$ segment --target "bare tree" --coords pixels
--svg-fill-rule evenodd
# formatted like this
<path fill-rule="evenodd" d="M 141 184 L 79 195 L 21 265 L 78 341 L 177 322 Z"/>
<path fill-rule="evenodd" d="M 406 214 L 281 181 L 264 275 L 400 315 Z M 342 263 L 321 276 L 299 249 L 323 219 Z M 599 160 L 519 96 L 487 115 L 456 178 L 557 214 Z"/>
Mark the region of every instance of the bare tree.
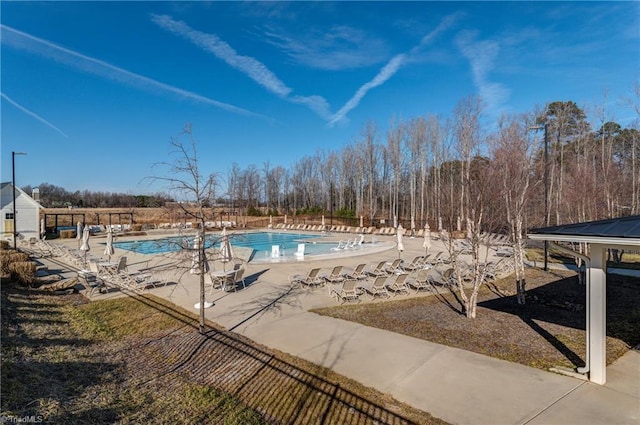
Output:
<path fill-rule="evenodd" d="M 528 201 L 531 195 L 530 187 L 537 182 L 532 180 L 536 149 L 528 136 L 529 122 L 523 117 L 504 117 L 500 120 L 498 130 L 492 140 L 493 171 L 497 173 L 497 180 L 500 185 L 506 220 L 509 226 L 511 240 L 514 253 L 513 257 L 515 273 L 517 300 L 519 304 L 525 304 L 524 246 L 524 223 Z"/>
<path fill-rule="evenodd" d="M 191 125 L 187 124 L 179 135 L 171 138 L 170 142 L 171 150 L 170 155 L 175 159 L 171 162 L 162 162 L 154 165 L 166 169 L 169 175 L 153 176 L 148 179 L 165 183 L 170 193 L 175 194 L 176 199 L 183 199 L 178 204 L 185 215 L 197 222 L 199 226 L 198 235 L 201 241 L 197 254 L 200 282 L 200 318 L 199 329 L 200 333 L 206 332 L 206 327 L 204 314 L 205 298 L 205 223 L 209 218 L 206 213 L 205 206 L 212 204 L 215 198 L 215 192 L 217 179 L 215 174 L 203 175 L 200 167 L 196 141 L 193 135 Z"/>

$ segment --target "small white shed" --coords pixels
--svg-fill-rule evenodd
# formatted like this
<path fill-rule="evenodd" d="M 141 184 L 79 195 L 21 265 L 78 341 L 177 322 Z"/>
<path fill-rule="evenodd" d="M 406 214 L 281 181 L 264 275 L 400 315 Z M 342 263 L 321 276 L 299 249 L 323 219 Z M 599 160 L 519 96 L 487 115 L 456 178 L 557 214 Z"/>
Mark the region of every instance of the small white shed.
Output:
<path fill-rule="evenodd" d="M 588 243 L 590 247 L 590 252 L 587 263 L 587 318 L 587 355 L 586 368 L 590 381 L 603 385 L 606 381 L 606 255 L 607 249 L 638 249 L 640 245 L 640 215 L 618 218 L 548 227 L 530 231 L 528 237 L 533 240 Z"/>
<path fill-rule="evenodd" d="M 16 214 L 15 218 L 16 230 L 18 234 L 22 235 L 27 239 L 34 237 L 40 240 L 40 211 L 43 207 L 30 196 L 16 186 L 15 198 L 16 202 L 16 206 L 15 210 Z M 14 228 L 12 183 L 7 182 L 5 183 L 0 183 L 0 231 L 2 235 L 2 239 L 13 241 L 13 232 Z"/>

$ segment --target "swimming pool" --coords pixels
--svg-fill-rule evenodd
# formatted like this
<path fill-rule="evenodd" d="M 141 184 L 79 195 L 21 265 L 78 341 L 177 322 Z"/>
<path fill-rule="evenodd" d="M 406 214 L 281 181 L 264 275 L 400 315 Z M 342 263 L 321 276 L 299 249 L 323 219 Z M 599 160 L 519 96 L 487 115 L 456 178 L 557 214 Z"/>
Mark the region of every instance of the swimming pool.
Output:
<path fill-rule="evenodd" d="M 291 257 L 297 249 L 297 245 L 305 240 L 323 238 L 317 234 L 306 234 L 271 232 L 254 232 L 252 233 L 230 233 L 231 245 L 254 249 L 252 260 L 263 261 L 271 259 L 272 246 L 278 245 L 281 257 Z M 113 247 L 143 254 L 158 254 L 176 252 L 193 245 L 193 236 L 190 237 L 171 237 L 162 239 L 115 242 Z M 305 245 L 305 255 L 319 255 L 333 253 L 331 249 L 337 245 L 335 242 L 326 242 L 314 241 Z M 205 245 L 206 249 L 219 247 L 220 239 L 220 233 L 206 235 Z"/>

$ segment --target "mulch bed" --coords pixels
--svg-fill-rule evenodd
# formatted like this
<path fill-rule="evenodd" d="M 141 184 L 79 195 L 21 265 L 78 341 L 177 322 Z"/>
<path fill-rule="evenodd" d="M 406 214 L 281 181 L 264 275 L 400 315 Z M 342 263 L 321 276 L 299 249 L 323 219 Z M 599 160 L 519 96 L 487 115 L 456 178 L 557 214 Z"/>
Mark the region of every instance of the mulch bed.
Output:
<path fill-rule="evenodd" d="M 457 293 L 448 293 L 404 299 L 334 307 L 316 310 L 317 313 L 356 322 L 375 327 L 543 369 L 559 366 L 570 368 L 584 366 L 585 352 L 585 286 L 578 283 L 577 275 L 572 272 L 545 272 L 529 268 L 526 275 L 527 303 L 518 306 L 515 294 L 515 283 L 513 277 L 500 280 L 481 289 L 476 319 L 467 319 Z M 609 274 L 607 285 L 607 362 L 611 363 L 640 342 L 640 279 Z"/>

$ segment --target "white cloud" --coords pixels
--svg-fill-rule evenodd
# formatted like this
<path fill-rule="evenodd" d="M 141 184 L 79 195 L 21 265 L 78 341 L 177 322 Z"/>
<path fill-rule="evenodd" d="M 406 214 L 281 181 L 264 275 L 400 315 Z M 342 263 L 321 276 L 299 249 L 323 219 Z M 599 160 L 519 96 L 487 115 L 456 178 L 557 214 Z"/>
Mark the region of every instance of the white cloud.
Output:
<path fill-rule="evenodd" d="M 460 33 L 456 39 L 456 44 L 464 56 L 469 60 L 472 72 L 473 80 L 479 91 L 480 96 L 487 106 L 488 110 L 494 112 L 510 97 L 510 90 L 502 84 L 490 80 L 489 75 L 494 68 L 494 62 L 499 53 L 500 47 L 498 43 L 494 41 L 485 40 L 475 41 L 475 34 L 469 31 L 465 31 Z"/>
<path fill-rule="evenodd" d="M 373 79 L 366 83 L 358 89 L 353 97 L 337 112 L 331 117 L 327 125 L 332 126 L 344 119 L 347 113 L 356 107 L 367 93 L 370 90 L 381 85 L 394 75 L 401 67 L 406 59 L 407 58 L 403 53 L 392 58 L 380 71 Z"/>
<path fill-rule="evenodd" d="M 327 124 L 330 127 L 345 119 L 347 113 L 355 108 L 370 90 L 383 84 L 393 76 L 403 66 L 413 60 L 415 56 L 419 54 L 421 49 L 430 43 L 441 33 L 453 25 L 458 15 L 449 15 L 442 19 L 436 28 L 422 38 L 419 44 L 414 47 L 406 54 L 399 54 L 393 57 L 380 71 L 372 80 L 366 83 L 358 89 L 353 97 L 337 112 L 331 117 Z"/>
<path fill-rule="evenodd" d="M 68 135 L 64 133 L 64 132 L 54 125 L 34 112 L 33 112 L 21 105 L 16 102 L 4 93 L 0 93 L 0 96 L 12 105 L 28 115 L 43 123 L 49 127 L 53 129 L 62 135 L 66 138 L 68 138 Z"/>
<path fill-rule="evenodd" d="M 152 15 L 152 21 L 161 28 L 180 36 L 191 42 L 205 51 L 212 53 L 217 57 L 225 62 L 230 66 L 240 71 L 271 92 L 285 98 L 293 90 L 288 87 L 262 63 L 252 57 L 240 55 L 227 43 L 221 40 L 215 35 L 201 32 L 193 29 L 183 22 L 173 20 L 170 16 L 164 15 Z"/>
<path fill-rule="evenodd" d="M 240 55 L 228 44 L 215 35 L 201 32 L 193 29 L 183 22 L 174 20 L 170 17 L 165 15 L 152 15 L 153 22 L 166 30 L 183 37 L 197 46 L 223 60 L 230 66 L 245 74 L 270 92 L 292 103 L 304 105 L 326 120 L 330 117 L 329 105 L 323 97 L 315 95 L 309 96 L 291 95 L 292 89 L 287 86 L 261 62 L 251 57 Z"/>
<path fill-rule="evenodd" d="M 6 45 L 59 62 L 81 71 L 96 75 L 127 85 L 157 93 L 169 93 L 182 98 L 210 105 L 235 113 L 244 115 L 261 116 L 245 109 L 221 102 L 142 76 L 97 59 L 79 53 L 4 25 L 0 25 L 2 32 L 1 42 Z"/>
<path fill-rule="evenodd" d="M 267 41 L 281 49 L 296 62 L 312 68 L 327 70 L 340 70 L 360 68 L 384 62 L 389 50 L 386 44 L 383 40 L 370 36 L 363 31 L 346 26 L 335 26 L 327 30 L 319 31 L 310 29 L 307 33 L 299 38 L 294 38 L 273 29 L 266 31 Z"/>

